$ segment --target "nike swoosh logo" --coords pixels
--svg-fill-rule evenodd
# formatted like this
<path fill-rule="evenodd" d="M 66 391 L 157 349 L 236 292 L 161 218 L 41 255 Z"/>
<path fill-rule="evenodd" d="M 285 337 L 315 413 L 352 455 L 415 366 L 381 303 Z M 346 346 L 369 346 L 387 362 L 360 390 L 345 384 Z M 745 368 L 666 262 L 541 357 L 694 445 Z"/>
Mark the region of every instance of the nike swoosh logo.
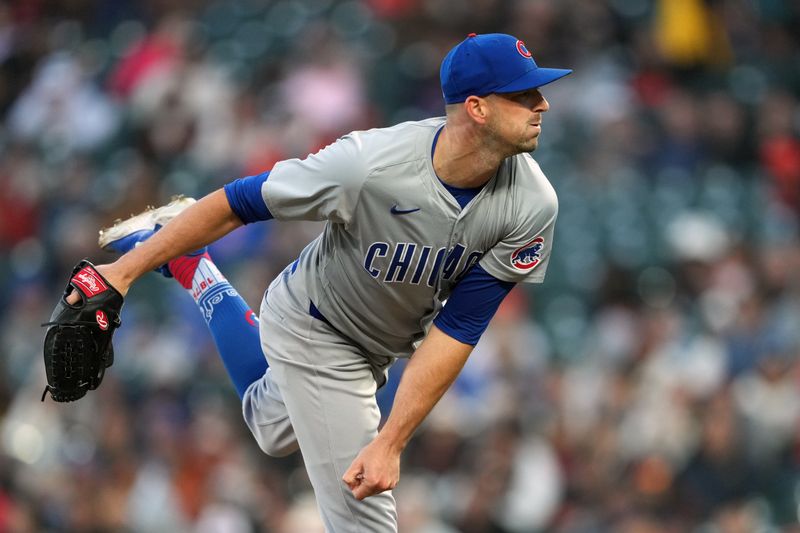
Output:
<path fill-rule="evenodd" d="M 390 213 L 394 215 L 402 215 L 412 213 L 420 210 L 422 208 L 403 209 L 399 209 L 397 205 L 398 204 L 396 204 L 391 207 Z"/>

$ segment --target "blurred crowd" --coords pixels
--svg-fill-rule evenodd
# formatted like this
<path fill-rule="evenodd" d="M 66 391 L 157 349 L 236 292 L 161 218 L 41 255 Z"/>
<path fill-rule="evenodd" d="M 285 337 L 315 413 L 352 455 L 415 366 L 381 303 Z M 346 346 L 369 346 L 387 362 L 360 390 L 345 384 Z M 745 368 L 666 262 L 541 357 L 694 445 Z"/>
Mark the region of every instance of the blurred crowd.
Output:
<path fill-rule="evenodd" d="M 544 286 L 518 287 L 504 303 L 456 384 L 432 413 L 406 451 L 397 497 L 401 531 L 411 533 L 554 532 L 558 533 L 799 532 L 800 480 L 800 3 L 785 0 L 8 0 L 0 2 L 0 518 L 0 532 L 321 532 L 313 497 L 299 457 L 276 460 L 262 455 L 242 424 L 238 401 L 193 302 L 175 282 L 149 275 L 131 290 L 115 342 L 117 358 L 101 388 L 75 404 L 39 403 L 44 381 L 41 328 L 77 259 L 112 260 L 96 248 L 97 229 L 177 193 L 203 195 L 235 178 L 260 172 L 286 157 L 304 157 L 348 131 L 443 114 L 437 67 L 446 51 L 470 32 L 506 31 L 523 39 L 541 66 L 574 68 L 574 74 L 543 91 L 551 104 L 536 157 L 560 196 L 554 253 Z M 316 224 L 270 222 L 241 229 L 212 246 L 212 256 L 255 309 L 267 284 L 321 228 Z M 399 360 L 379 398 L 386 414 L 404 363 Z"/>

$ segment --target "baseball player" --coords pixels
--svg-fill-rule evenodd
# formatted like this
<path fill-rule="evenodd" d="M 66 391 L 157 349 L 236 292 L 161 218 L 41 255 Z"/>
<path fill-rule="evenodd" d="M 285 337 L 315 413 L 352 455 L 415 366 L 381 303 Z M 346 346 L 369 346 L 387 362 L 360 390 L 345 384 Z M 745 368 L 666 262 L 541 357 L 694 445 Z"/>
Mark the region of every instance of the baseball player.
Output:
<path fill-rule="evenodd" d="M 522 41 L 505 34 L 470 35 L 446 55 L 440 71 L 447 116 L 349 134 L 309 157 L 278 162 L 271 171 L 237 180 L 199 200 L 181 199 L 101 231 L 100 245 L 125 254 L 114 263 L 97 268 L 123 295 L 137 278 L 155 268 L 174 278 L 191 293 L 206 319 L 232 381 L 242 400 L 244 419 L 262 450 L 273 457 L 301 451 L 328 532 L 388 532 L 397 530 L 395 504 L 390 490 L 398 483 L 401 453 L 415 430 L 456 377 L 503 298 L 517 282 L 542 282 L 550 254 L 558 205 L 555 192 L 530 153 L 536 149 L 548 103 L 537 88 L 569 74 L 571 70 L 539 68 Z M 270 285 L 261 304 L 260 321 L 215 266 L 204 247 L 241 225 L 274 218 L 280 220 L 325 220 L 324 230 Z M 385 381 L 386 368 L 398 357 L 411 357 L 398 388 L 391 414 L 380 432 L 375 392 Z"/>

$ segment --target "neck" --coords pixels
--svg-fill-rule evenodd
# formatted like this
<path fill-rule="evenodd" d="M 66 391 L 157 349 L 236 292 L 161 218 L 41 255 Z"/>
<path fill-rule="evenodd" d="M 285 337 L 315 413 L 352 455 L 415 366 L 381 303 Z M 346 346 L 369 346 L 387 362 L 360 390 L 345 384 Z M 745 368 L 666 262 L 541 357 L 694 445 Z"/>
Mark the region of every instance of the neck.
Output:
<path fill-rule="evenodd" d="M 440 135 L 436 145 L 433 160 L 433 167 L 438 177 L 448 185 L 461 188 L 472 188 L 482 186 L 494 176 L 503 160 L 508 156 L 489 139 L 479 136 L 475 130 L 464 126 L 454 125 L 448 121 Z"/>

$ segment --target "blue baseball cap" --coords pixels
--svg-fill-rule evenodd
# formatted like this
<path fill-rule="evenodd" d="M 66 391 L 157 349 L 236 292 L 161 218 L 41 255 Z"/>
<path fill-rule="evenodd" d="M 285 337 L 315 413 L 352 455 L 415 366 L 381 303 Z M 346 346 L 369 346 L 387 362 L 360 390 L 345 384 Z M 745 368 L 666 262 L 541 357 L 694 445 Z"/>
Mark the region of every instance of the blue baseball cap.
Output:
<path fill-rule="evenodd" d="M 539 68 L 523 41 L 511 35 L 498 33 L 477 35 L 471 32 L 467 38 L 452 49 L 443 60 L 440 71 L 441 86 L 446 104 L 451 104 L 465 101 L 471 95 L 482 96 L 494 93 L 510 93 L 539 87 L 559 79 L 571 73 L 572 69 Z"/>

